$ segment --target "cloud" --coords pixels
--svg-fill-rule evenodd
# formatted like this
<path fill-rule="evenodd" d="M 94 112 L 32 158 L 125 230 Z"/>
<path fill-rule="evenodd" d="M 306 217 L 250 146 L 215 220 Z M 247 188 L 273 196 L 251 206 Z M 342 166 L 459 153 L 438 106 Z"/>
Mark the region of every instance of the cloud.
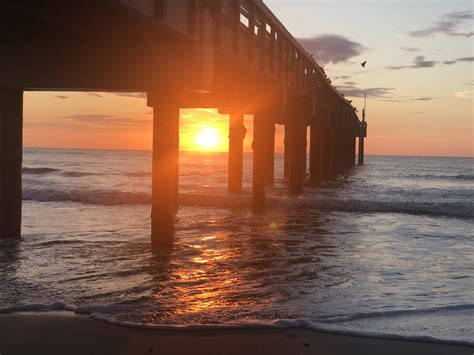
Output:
<path fill-rule="evenodd" d="M 390 98 L 391 92 L 396 88 L 389 88 L 379 87 L 362 89 L 357 87 L 353 85 L 346 85 L 340 86 L 337 89 L 347 97 L 364 97 L 365 94 L 370 97 L 381 98 Z"/>
<path fill-rule="evenodd" d="M 342 79 L 347 80 L 345 79 L 349 79 L 352 77 L 348 75 L 341 75 L 343 76 L 337 76 L 332 78 L 335 80 Z"/>
<path fill-rule="evenodd" d="M 131 98 L 142 99 L 147 99 L 147 93 L 139 92 L 111 92 L 110 94 L 118 96 Z M 104 95 L 94 92 L 87 92 L 86 95 L 93 97 L 102 98 L 105 96 Z"/>
<path fill-rule="evenodd" d="M 463 91 L 455 92 L 454 96 L 458 98 L 465 99 L 472 99 L 474 96 L 474 92 L 473 90 L 469 90 L 467 91 Z"/>
<path fill-rule="evenodd" d="M 404 51 L 411 52 L 416 52 L 421 50 L 419 48 L 409 47 L 401 47 L 400 49 Z"/>
<path fill-rule="evenodd" d="M 55 96 L 56 98 L 61 99 L 69 99 L 69 97 L 67 96 L 62 95 L 59 95 Z"/>
<path fill-rule="evenodd" d="M 400 97 L 393 94 L 395 88 L 389 87 L 382 87 L 362 88 L 356 87 L 356 83 L 351 82 L 347 82 L 342 86 L 338 86 L 338 90 L 342 93 L 347 97 L 364 97 L 365 93 L 368 97 L 372 97 L 384 102 L 394 102 L 399 103 L 409 101 L 431 101 L 436 99 L 435 97 L 427 96 L 423 96 L 410 99 L 405 97 Z"/>
<path fill-rule="evenodd" d="M 474 62 L 474 57 L 463 57 L 455 60 L 451 60 L 443 61 L 443 64 L 448 65 L 452 65 L 457 63 L 468 62 Z"/>
<path fill-rule="evenodd" d="M 458 57 L 457 62 L 472 62 L 474 61 L 474 57 L 464 57 L 463 58 L 459 58 Z"/>
<path fill-rule="evenodd" d="M 90 114 L 86 115 L 72 115 L 62 117 L 65 118 L 75 120 L 81 122 L 102 122 L 108 119 L 113 118 L 113 116 L 101 114 Z"/>
<path fill-rule="evenodd" d="M 437 99 L 434 97 L 417 97 L 419 98 L 414 98 L 410 100 L 412 101 L 431 101 Z"/>
<path fill-rule="evenodd" d="M 379 101 L 388 102 L 395 102 L 397 103 L 404 102 L 404 100 L 398 99 L 383 99 Z"/>
<path fill-rule="evenodd" d="M 199 108 L 197 109 L 186 109 L 181 112 L 181 119 L 183 124 L 189 126 L 199 125 L 206 124 L 212 125 L 223 121 L 223 116 L 219 114 L 217 109 Z"/>
<path fill-rule="evenodd" d="M 435 66 L 437 62 L 435 61 L 426 61 L 424 56 L 416 56 L 414 60 L 414 65 L 413 63 L 412 68 L 430 68 Z"/>
<path fill-rule="evenodd" d="M 86 95 L 89 96 L 94 97 L 101 98 L 104 96 L 99 94 L 98 93 L 92 92 L 87 92 Z"/>
<path fill-rule="evenodd" d="M 147 99 L 147 93 L 136 93 L 118 92 L 113 93 L 118 96 L 133 98 L 140 99 Z"/>
<path fill-rule="evenodd" d="M 84 115 L 76 115 L 64 116 L 63 118 L 69 119 L 79 123 L 86 124 L 91 124 L 103 126 L 107 126 L 111 125 L 121 127 L 138 127 L 147 126 L 152 123 L 150 119 L 142 119 L 124 118 L 120 118 L 109 115 L 101 114 L 86 114 Z"/>
<path fill-rule="evenodd" d="M 434 61 L 425 60 L 425 56 L 418 56 L 416 57 L 415 57 L 412 65 L 392 66 L 387 66 L 384 68 L 391 70 L 411 69 L 415 69 L 430 68 L 434 67 L 438 62 Z"/>
<path fill-rule="evenodd" d="M 301 45 L 311 54 L 312 54 L 319 63 L 324 65 L 330 63 L 335 64 L 346 61 L 363 53 L 363 52 L 368 49 L 361 44 L 350 40 L 343 36 L 334 34 L 324 34 L 311 38 L 302 38 L 298 39 Z"/>
<path fill-rule="evenodd" d="M 449 13 L 443 16 L 431 26 L 424 29 L 413 31 L 408 32 L 408 35 L 412 37 L 419 37 L 419 38 L 432 36 L 436 34 L 443 34 L 449 36 L 461 37 L 468 38 L 474 35 L 474 31 L 464 32 L 459 32 L 458 29 L 464 22 L 469 21 L 473 19 L 473 13 L 470 9 L 465 11 L 461 11 Z"/>

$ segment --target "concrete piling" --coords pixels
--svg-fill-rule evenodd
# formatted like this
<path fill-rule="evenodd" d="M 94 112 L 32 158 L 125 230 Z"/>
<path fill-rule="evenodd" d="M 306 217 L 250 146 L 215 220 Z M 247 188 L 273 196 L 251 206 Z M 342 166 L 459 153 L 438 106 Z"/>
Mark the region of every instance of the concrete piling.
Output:
<path fill-rule="evenodd" d="M 359 141 L 358 160 L 358 165 L 363 165 L 365 161 L 365 138 L 367 135 L 367 123 L 363 120 L 360 125 Z"/>
<path fill-rule="evenodd" d="M 246 134 L 246 130 L 244 124 L 244 117 L 240 114 L 230 114 L 229 137 L 229 150 L 228 183 L 228 190 L 231 192 L 238 192 L 242 191 L 243 167 L 243 153 L 244 141 Z"/>
<path fill-rule="evenodd" d="M 312 184 L 319 185 L 322 180 L 322 166 L 323 150 L 321 126 L 314 122 L 310 127 L 311 131 L 310 132 L 310 180 Z"/>
<path fill-rule="evenodd" d="M 23 116 L 23 91 L 20 89 L 0 89 L 0 239 L 5 238 L 17 238 L 21 236 L 22 194 L 22 138 Z"/>
<path fill-rule="evenodd" d="M 172 248 L 174 237 L 174 216 L 177 210 L 178 200 L 177 202 L 179 140 L 178 136 L 179 122 L 179 108 L 178 104 L 172 101 L 165 102 L 164 100 L 154 106 L 153 115 L 153 144 L 152 211 L 152 246 L 154 250 L 165 251 Z"/>
<path fill-rule="evenodd" d="M 263 213 L 265 209 L 265 171 L 266 149 L 266 137 L 271 126 L 267 118 L 264 116 L 257 114 L 254 117 L 254 128 L 253 151 L 253 167 L 252 212 L 255 214 Z"/>

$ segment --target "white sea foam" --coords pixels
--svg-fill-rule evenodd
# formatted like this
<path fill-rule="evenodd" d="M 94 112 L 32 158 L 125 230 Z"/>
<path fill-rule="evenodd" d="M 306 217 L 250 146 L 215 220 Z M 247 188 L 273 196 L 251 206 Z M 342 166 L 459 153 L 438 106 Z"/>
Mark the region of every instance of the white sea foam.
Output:
<path fill-rule="evenodd" d="M 261 320 L 206 324 L 189 324 L 185 325 L 137 323 L 117 320 L 110 313 L 125 309 L 128 306 L 118 305 L 100 305 L 74 306 L 59 302 L 48 304 L 26 304 L 0 308 L 0 314 L 25 313 L 23 312 L 39 313 L 57 311 L 65 311 L 72 312 L 78 315 L 86 315 L 96 320 L 103 321 L 115 325 L 142 329 L 161 330 L 215 330 L 250 329 L 306 329 L 335 334 L 384 339 L 388 339 L 447 344 L 469 346 L 474 347 L 474 341 L 468 341 L 453 339 L 444 339 L 421 335 L 411 335 L 407 336 L 382 332 L 349 329 L 336 326 L 350 320 L 359 319 L 363 317 L 390 317 L 395 315 L 410 315 L 422 313 L 433 313 L 452 310 L 474 309 L 474 305 L 460 305 L 427 309 L 403 310 L 392 312 L 375 312 L 371 314 L 356 314 L 330 320 L 331 326 L 327 326 L 328 320 L 302 318 L 298 319 L 285 319 L 269 321 Z"/>
<path fill-rule="evenodd" d="M 373 212 L 419 214 L 459 217 L 474 217 L 474 201 L 436 202 L 397 201 L 386 201 L 374 199 L 361 200 L 350 198 L 345 199 L 324 197 L 320 198 L 293 198 L 273 196 L 268 196 L 267 201 L 268 208 L 273 209 L 279 208 L 306 209 L 306 208 L 347 212 Z M 120 205 L 145 205 L 151 203 L 151 194 L 144 192 L 140 192 L 113 190 L 65 190 L 24 188 L 23 197 L 24 201 L 49 202 L 72 202 L 88 204 L 109 206 Z M 248 208 L 251 202 L 249 194 L 233 195 L 208 195 L 188 193 L 181 193 L 180 198 L 181 206 L 225 208 Z"/>

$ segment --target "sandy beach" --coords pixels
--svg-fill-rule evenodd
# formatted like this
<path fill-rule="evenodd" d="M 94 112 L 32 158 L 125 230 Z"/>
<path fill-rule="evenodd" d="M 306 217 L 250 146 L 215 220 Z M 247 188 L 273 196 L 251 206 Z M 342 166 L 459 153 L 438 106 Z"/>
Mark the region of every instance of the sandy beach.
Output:
<path fill-rule="evenodd" d="M 213 331 L 209 330 L 149 330 L 111 325 L 105 322 L 65 312 L 50 312 L 48 313 L 30 313 L 8 314 L 0 316 L 0 354 L 5 355 L 30 354 L 124 354 L 253 354 L 374 354 L 413 354 L 422 355 L 427 354 L 472 355 L 474 348 L 407 341 L 375 339 L 331 334 L 302 329 L 258 329 Z"/>

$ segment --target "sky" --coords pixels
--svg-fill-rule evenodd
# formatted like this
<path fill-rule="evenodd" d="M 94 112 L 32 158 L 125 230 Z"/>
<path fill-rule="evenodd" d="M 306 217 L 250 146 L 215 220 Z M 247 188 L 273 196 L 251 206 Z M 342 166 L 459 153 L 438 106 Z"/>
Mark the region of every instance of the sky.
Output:
<path fill-rule="evenodd" d="M 266 0 L 265 2 L 287 28 L 316 59 L 339 90 L 345 94 L 361 112 L 364 92 L 367 94 L 367 115 L 369 134 L 366 145 L 367 154 L 380 155 L 451 156 L 474 156 L 473 116 L 474 112 L 474 49 L 473 1 L 467 0 L 325 0 Z M 52 147 L 106 149 L 151 149 L 152 114 L 143 94 L 47 92 L 26 92 L 25 97 L 25 121 L 24 142 L 26 147 Z M 217 110 L 197 109 L 193 110 L 181 110 L 181 150 L 216 150 L 223 151 L 227 149 L 228 117 L 217 114 Z M 251 151 L 252 129 L 252 117 L 245 117 L 248 133 L 244 149 Z M 215 143 L 212 147 L 205 147 L 195 142 L 202 140 L 204 133 L 214 137 Z M 283 128 L 277 126 L 277 151 L 283 151 Z M 364 61 L 368 61 L 365 69 L 359 64 Z"/>

